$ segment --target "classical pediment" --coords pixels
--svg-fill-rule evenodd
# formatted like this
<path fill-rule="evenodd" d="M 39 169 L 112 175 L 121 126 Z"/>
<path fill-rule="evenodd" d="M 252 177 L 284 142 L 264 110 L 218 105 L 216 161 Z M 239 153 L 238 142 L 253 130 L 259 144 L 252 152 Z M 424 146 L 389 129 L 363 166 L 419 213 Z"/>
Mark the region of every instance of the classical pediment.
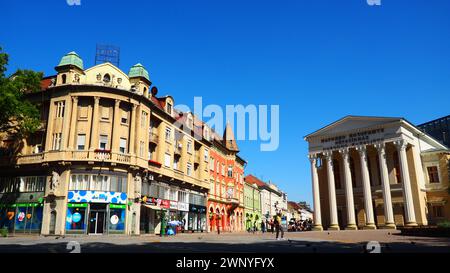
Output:
<path fill-rule="evenodd" d="M 114 87 L 118 87 L 122 89 L 130 89 L 131 85 L 129 81 L 129 77 L 122 71 L 111 63 L 103 63 L 85 70 L 85 84 L 96 84 L 100 83 Z M 108 80 L 105 80 L 105 77 L 108 77 Z"/>
<path fill-rule="evenodd" d="M 373 128 L 378 128 L 383 125 L 401 121 L 403 118 L 387 117 L 378 117 L 356 116 L 347 116 L 322 128 L 306 136 L 305 138 L 320 136 L 334 135 L 338 135 L 342 133 L 351 131 L 368 129 Z"/>

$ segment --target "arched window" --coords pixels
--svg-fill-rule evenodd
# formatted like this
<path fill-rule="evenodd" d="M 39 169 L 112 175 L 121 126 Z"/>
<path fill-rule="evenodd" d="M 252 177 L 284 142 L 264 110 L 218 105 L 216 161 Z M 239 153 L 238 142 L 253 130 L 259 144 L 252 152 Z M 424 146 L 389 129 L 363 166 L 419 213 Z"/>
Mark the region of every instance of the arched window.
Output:
<path fill-rule="evenodd" d="M 62 77 L 62 84 L 65 84 L 67 79 L 67 78 L 66 74 L 63 74 Z"/>
<path fill-rule="evenodd" d="M 110 83 L 111 79 L 110 75 L 108 73 L 104 75 L 103 80 L 105 83 Z"/>

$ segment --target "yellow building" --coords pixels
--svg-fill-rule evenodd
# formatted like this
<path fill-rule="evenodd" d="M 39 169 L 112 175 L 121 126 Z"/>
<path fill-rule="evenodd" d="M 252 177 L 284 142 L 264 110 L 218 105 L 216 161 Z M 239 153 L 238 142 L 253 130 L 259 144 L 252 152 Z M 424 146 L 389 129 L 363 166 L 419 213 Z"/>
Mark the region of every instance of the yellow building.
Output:
<path fill-rule="evenodd" d="M 313 190 L 315 229 L 360 229 L 395 228 L 399 226 L 424 226 L 438 222 L 444 219 L 450 219 L 449 199 L 449 149 L 402 118 L 347 116 L 305 137 L 309 144 Z"/>
<path fill-rule="evenodd" d="M 18 153 L 8 153 L 14 140 L 2 133 L 0 168 L 1 204 L 3 225 L 15 232 L 40 232 L 44 234 L 63 234 L 70 233 L 93 234 L 110 234 L 115 233 L 134 234 L 160 232 L 161 219 L 182 221 L 185 230 L 206 231 L 206 200 L 209 187 L 208 150 L 211 145 L 208 127 L 199 128 L 191 123 L 189 118 L 180 123 L 182 116 L 190 113 L 180 113 L 174 110 L 174 101 L 171 96 L 157 97 L 157 88 L 150 89 L 151 83 L 148 72 L 141 64 L 134 65 L 127 74 L 108 62 L 84 70 L 82 59 L 73 51 L 64 56 L 56 67 L 57 75 L 43 79 L 41 92 L 29 94 L 27 98 L 40 107 L 43 129 L 27 139 L 21 140 L 21 147 Z"/>

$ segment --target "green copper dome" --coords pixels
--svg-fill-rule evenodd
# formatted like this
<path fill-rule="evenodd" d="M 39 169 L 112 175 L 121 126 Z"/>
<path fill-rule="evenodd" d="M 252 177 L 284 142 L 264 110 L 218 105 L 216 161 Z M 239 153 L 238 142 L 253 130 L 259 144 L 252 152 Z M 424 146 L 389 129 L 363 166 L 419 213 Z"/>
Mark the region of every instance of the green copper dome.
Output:
<path fill-rule="evenodd" d="M 142 77 L 150 81 L 148 72 L 144 67 L 142 64 L 138 63 L 130 68 L 129 75 L 128 73 L 129 78 L 140 77 Z"/>
<path fill-rule="evenodd" d="M 60 62 L 57 67 L 68 65 L 73 65 L 83 70 L 83 62 L 82 60 L 76 52 L 73 51 L 63 56 Z"/>

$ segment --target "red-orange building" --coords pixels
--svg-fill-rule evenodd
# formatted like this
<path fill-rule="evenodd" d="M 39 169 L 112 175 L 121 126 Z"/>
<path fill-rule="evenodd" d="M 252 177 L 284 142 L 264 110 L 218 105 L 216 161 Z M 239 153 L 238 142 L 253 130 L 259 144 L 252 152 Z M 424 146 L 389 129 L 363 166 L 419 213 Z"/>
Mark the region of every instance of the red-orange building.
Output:
<path fill-rule="evenodd" d="M 220 231 L 241 231 L 245 229 L 244 222 L 244 169 L 246 162 L 242 158 L 238 156 L 239 149 L 237 145 L 230 124 L 227 125 L 222 138 L 213 132 L 213 145 L 210 152 L 210 188 L 207 205 L 208 211 L 208 223 L 209 231 L 215 231 L 219 228 Z"/>

